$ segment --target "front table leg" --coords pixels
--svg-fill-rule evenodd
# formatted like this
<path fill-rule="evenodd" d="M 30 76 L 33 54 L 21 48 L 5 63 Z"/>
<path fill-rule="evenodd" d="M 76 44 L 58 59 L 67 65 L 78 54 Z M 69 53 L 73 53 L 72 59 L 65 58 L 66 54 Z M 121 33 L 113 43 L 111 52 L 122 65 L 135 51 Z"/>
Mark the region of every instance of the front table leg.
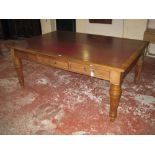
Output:
<path fill-rule="evenodd" d="M 110 117 L 110 121 L 114 121 L 117 116 L 117 110 L 119 103 L 121 95 L 121 89 L 120 85 L 117 85 L 111 84 L 110 89 L 110 114 L 109 112 Z"/>
<path fill-rule="evenodd" d="M 110 98 L 110 109 L 109 113 L 110 121 L 114 121 L 117 116 L 117 110 L 119 103 L 121 95 L 121 73 L 119 72 L 112 71 L 110 74 L 110 92 L 109 90 Z"/>
<path fill-rule="evenodd" d="M 142 54 L 139 59 L 136 65 L 135 72 L 135 76 L 134 81 L 136 85 L 140 80 L 142 70 L 144 59 L 144 54 Z"/>
<path fill-rule="evenodd" d="M 17 56 L 16 55 L 15 51 L 12 50 L 13 54 L 13 58 L 16 70 L 19 82 L 21 86 L 24 86 L 24 78 L 23 74 L 22 63 L 21 58 L 20 58 Z"/>

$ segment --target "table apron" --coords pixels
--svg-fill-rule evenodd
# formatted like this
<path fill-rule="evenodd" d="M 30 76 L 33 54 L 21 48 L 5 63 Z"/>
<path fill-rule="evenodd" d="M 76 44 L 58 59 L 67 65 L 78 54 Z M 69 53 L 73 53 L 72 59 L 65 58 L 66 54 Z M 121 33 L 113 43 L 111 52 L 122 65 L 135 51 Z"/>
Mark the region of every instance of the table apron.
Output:
<path fill-rule="evenodd" d="M 25 52 L 22 51 L 22 52 L 15 50 L 14 51 L 14 55 L 22 59 L 24 59 L 35 62 L 46 65 L 62 69 L 69 71 L 86 75 L 93 77 L 100 78 L 98 79 L 110 80 L 110 76 L 111 70 L 105 69 L 104 68 L 104 67 L 97 65 L 87 64 L 83 62 L 80 62 L 72 60 L 59 56 L 56 57 L 52 56 L 43 55 L 38 53 L 36 54 Z"/>

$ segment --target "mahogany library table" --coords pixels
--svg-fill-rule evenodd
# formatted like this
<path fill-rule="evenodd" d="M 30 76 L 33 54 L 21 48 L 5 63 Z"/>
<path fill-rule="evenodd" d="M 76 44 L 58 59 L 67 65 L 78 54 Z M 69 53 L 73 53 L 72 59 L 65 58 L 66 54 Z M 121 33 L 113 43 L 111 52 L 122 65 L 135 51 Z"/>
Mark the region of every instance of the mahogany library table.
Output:
<path fill-rule="evenodd" d="M 138 82 L 140 79 L 140 75 L 142 68 L 145 50 L 148 46 L 148 42 L 144 41 L 128 39 L 97 35 L 79 33 L 55 31 L 44 35 L 30 38 L 26 40 L 26 45 L 16 44 L 10 45 L 17 74 L 21 86 L 24 86 L 24 78 L 22 68 L 22 59 L 25 59 L 46 65 L 81 74 L 84 74 L 89 76 L 106 80 L 110 81 L 110 105 L 109 116 L 111 121 L 114 121 L 117 115 L 117 110 L 119 102 L 121 95 L 121 84 L 125 75 L 129 72 L 132 67 L 136 66 L 135 75 L 135 82 Z"/>

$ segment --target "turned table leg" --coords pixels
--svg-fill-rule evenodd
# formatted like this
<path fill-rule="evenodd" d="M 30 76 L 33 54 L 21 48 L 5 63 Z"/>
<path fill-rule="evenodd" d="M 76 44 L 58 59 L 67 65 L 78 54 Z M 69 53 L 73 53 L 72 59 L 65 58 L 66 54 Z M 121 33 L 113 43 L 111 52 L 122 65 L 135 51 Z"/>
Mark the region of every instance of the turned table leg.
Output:
<path fill-rule="evenodd" d="M 144 54 L 142 54 L 139 59 L 136 65 L 135 71 L 135 75 L 134 82 L 137 84 L 140 80 L 142 70 L 144 59 Z"/>
<path fill-rule="evenodd" d="M 24 86 L 24 78 L 23 74 L 22 63 L 21 58 L 20 58 L 17 56 L 16 55 L 15 51 L 12 50 L 13 54 L 12 52 L 13 56 L 13 58 L 15 66 L 15 67 L 17 74 L 19 82 L 21 86 Z"/>
<path fill-rule="evenodd" d="M 117 116 L 117 110 L 119 103 L 121 95 L 121 73 L 119 72 L 112 71 L 110 74 L 110 92 L 109 90 L 110 98 L 110 109 L 109 113 L 110 121 L 114 121 Z"/>
<path fill-rule="evenodd" d="M 114 121 L 117 116 L 117 110 L 119 103 L 121 95 L 121 89 L 120 85 L 115 85 L 111 84 L 110 89 L 110 112 L 109 113 L 111 122 L 112 121 Z"/>

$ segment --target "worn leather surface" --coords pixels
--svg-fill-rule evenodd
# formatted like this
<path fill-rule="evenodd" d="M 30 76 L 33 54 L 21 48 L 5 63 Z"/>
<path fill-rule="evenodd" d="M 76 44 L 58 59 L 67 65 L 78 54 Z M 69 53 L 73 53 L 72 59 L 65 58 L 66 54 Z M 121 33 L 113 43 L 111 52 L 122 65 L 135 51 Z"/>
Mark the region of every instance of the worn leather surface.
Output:
<path fill-rule="evenodd" d="M 67 57 L 74 58 L 79 60 L 88 61 L 94 63 L 112 66 L 113 67 L 119 67 L 127 61 L 133 54 L 134 53 L 138 51 L 144 46 L 148 43 L 147 42 L 138 40 L 126 39 L 113 37 L 97 35 L 87 34 L 82 33 L 62 32 L 53 32 L 44 35 L 31 38 L 26 40 L 26 43 L 22 44 L 16 44 L 15 47 L 33 50 L 36 51 L 50 55 L 52 54 L 57 55 L 61 55 Z"/>

